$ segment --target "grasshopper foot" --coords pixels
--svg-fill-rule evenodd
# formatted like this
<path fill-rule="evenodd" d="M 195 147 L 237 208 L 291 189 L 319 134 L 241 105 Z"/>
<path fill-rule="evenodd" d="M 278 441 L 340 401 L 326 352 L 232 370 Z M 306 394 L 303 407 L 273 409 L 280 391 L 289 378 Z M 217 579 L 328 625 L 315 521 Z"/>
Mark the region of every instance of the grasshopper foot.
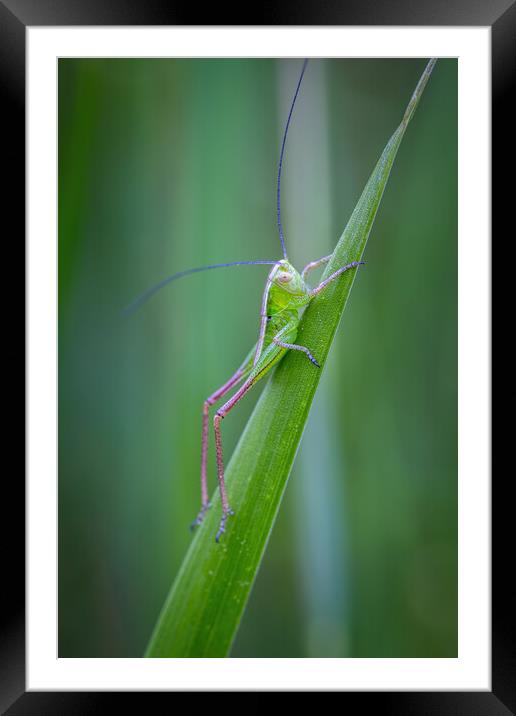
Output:
<path fill-rule="evenodd" d="M 190 531 L 194 531 L 196 527 L 200 525 L 202 522 L 208 509 L 211 507 L 211 503 L 208 502 L 203 504 L 196 518 L 190 525 Z"/>
<path fill-rule="evenodd" d="M 225 531 L 225 527 L 228 516 L 236 514 L 234 512 L 234 511 L 229 508 L 226 512 L 224 512 L 220 522 L 219 529 L 214 540 L 218 543 L 220 539 L 220 538 Z"/>

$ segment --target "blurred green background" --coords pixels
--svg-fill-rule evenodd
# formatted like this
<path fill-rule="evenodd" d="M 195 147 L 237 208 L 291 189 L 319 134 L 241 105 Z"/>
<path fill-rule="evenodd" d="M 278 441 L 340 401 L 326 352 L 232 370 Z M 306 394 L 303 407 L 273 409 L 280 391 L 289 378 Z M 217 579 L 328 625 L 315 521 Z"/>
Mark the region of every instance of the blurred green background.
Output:
<path fill-rule="evenodd" d="M 120 312 L 135 296 L 170 273 L 196 265 L 248 259 L 277 259 L 281 255 L 275 222 L 275 181 L 282 132 L 301 66 L 301 60 L 60 59 L 59 76 L 59 657 L 140 657 L 191 539 L 188 527 L 198 510 L 201 415 L 202 400 L 229 377 L 257 338 L 260 299 L 268 267 L 242 267 L 199 274 L 170 285 L 129 318 Z M 367 264 L 359 273 L 323 375 L 283 504 L 232 652 L 233 657 L 452 657 L 457 655 L 457 61 L 440 59 L 402 144 L 365 255 Z M 426 62 L 425 60 L 311 60 L 294 113 L 284 162 L 282 219 L 290 258 L 297 267 L 332 251 L 385 144 L 396 127 Z M 224 424 L 225 453 L 229 456 L 260 391 L 257 387 Z M 215 489 L 214 444 L 210 443 L 210 487 Z"/>

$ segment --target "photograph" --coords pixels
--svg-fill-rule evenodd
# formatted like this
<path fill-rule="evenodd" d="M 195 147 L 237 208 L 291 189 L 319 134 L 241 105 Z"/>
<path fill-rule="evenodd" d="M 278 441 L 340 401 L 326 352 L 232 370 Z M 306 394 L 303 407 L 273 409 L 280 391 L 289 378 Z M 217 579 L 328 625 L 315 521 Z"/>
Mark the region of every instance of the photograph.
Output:
<path fill-rule="evenodd" d="M 60 57 L 57 63 L 58 279 L 58 658 L 457 658 L 458 642 L 458 58 L 166 58 Z"/>

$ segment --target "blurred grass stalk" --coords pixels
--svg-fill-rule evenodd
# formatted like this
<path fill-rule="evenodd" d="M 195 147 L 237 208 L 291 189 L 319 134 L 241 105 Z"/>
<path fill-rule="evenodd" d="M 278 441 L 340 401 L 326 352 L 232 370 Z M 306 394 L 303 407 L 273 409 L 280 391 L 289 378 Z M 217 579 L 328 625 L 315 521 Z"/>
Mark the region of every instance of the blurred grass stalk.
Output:
<path fill-rule="evenodd" d="M 263 392 L 228 465 L 226 474 L 231 504 L 236 511 L 220 544 L 214 541 L 220 515 L 220 502 L 218 494 L 203 525 L 194 538 L 160 615 L 146 652 L 146 657 L 224 657 L 229 653 L 273 526 L 321 374 L 301 355 L 291 351 L 279 365 Z M 323 275 L 327 277 L 345 263 L 361 259 L 375 217 L 397 152 L 409 122 L 413 115 L 436 61 L 431 59 L 424 71 L 406 109 L 401 123 L 387 144 L 358 202 Z M 303 316 L 298 333 L 298 343 L 309 346 L 323 367 L 357 272 L 349 271 L 334 282 L 311 303 Z"/>
<path fill-rule="evenodd" d="M 348 525 L 347 507 L 343 495 L 341 453 L 335 439 L 340 429 L 332 400 L 332 390 L 339 368 L 333 345 L 333 360 L 327 364 L 314 399 L 290 480 L 294 506 L 292 513 L 296 555 L 294 562 L 297 566 L 296 575 L 299 583 L 298 598 L 302 606 L 302 622 L 299 635 L 305 657 L 332 657 L 347 656 L 349 649 L 348 565 L 345 553 Z M 314 256 L 331 254 L 334 244 L 332 224 L 329 124 L 329 68 L 327 62 L 318 62 L 310 66 L 310 81 L 305 84 L 295 120 L 295 132 L 289 138 L 288 179 L 282 192 L 283 206 L 291 242 L 302 249 L 301 265 Z M 279 66 L 279 92 L 278 134 L 283 131 L 283 118 L 288 113 L 291 87 L 295 86 L 297 67 L 289 63 Z M 303 212 L 294 210 L 300 196 L 303 200 Z"/>

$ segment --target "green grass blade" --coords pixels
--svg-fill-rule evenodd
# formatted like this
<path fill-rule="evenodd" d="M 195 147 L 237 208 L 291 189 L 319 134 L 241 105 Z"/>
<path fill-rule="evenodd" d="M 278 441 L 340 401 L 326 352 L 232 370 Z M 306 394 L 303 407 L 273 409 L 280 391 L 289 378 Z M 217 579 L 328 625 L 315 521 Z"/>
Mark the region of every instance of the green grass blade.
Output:
<path fill-rule="evenodd" d="M 291 351 L 279 365 L 266 386 L 227 467 L 226 475 L 230 502 L 236 514 L 229 519 L 226 533 L 217 545 L 214 540 L 221 514 L 219 494 L 213 499 L 213 506 L 194 538 L 160 615 L 146 652 L 146 657 L 225 657 L 229 653 L 273 526 L 321 374 L 301 353 Z M 361 259 L 375 217 L 399 146 L 435 63 L 432 59 L 423 73 L 400 124 L 387 144 L 360 198 L 327 266 L 324 276 L 328 276 L 344 264 Z M 357 272 L 352 269 L 341 276 L 312 301 L 301 320 L 298 342 L 309 347 L 323 367 Z"/>

